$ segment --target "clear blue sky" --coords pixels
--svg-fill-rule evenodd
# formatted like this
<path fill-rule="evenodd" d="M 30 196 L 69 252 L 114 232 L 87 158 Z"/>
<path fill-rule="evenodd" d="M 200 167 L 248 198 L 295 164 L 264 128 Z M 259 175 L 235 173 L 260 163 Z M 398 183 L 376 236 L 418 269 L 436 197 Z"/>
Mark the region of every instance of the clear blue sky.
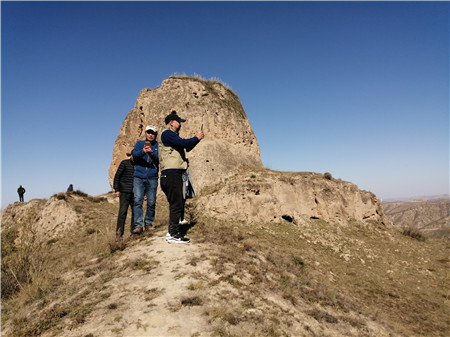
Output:
<path fill-rule="evenodd" d="M 1 1 L 1 110 L 2 208 L 18 199 L 16 191 L 20 183 L 26 188 L 25 201 L 35 198 L 47 198 L 71 185 L 93 196 L 110 191 L 107 177 L 114 143 L 122 122 L 133 107 L 140 89 L 158 87 L 164 79 L 174 74 L 199 75 L 205 78 L 218 78 L 233 89 L 240 98 L 258 140 L 264 165 L 273 170 L 327 172 L 384 198 L 442 194 L 449 192 L 449 2 L 13 2 Z"/>

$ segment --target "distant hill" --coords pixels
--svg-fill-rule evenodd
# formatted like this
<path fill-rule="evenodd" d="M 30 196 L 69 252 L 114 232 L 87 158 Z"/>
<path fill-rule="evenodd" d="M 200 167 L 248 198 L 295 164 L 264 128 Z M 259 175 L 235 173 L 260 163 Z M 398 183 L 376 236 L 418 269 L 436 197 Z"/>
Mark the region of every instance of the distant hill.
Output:
<path fill-rule="evenodd" d="M 399 202 L 420 201 L 449 201 L 450 199 L 450 195 L 446 194 L 440 194 L 442 195 L 424 196 L 407 197 L 391 198 L 384 199 L 381 201 L 386 202 Z"/>
<path fill-rule="evenodd" d="M 428 197 L 427 200 L 402 201 L 390 202 L 382 202 L 382 207 L 386 216 L 390 219 L 394 226 L 414 228 L 429 236 L 438 237 L 450 237 L 450 201 L 447 195 L 441 195 L 443 196 Z"/>

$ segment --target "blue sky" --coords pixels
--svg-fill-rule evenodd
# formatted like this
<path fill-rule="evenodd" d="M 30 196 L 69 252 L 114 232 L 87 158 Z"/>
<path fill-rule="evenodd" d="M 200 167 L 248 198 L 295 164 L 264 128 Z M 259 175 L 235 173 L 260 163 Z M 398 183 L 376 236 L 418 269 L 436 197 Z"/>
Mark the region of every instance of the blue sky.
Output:
<path fill-rule="evenodd" d="M 93 196 L 109 192 L 108 172 L 115 140 L 122 123 L 134 105 L 140 89 L 158 87 L 164 79 L 174 74 L 199 75 L 205 78 L 217 78 L 232 88 L 240 98 L 258 140 L 264 165 L 274 170 L 328 172 L 384 199 L 449 193 L 449 2 L 88 2 L 1 2 L 1 104 L 2 208 L 18 199 L 16 189 L 21 184 L 26 188 L 25 201 L 35 198 L 47 198 L 66 189 L 69 184 Z"/>

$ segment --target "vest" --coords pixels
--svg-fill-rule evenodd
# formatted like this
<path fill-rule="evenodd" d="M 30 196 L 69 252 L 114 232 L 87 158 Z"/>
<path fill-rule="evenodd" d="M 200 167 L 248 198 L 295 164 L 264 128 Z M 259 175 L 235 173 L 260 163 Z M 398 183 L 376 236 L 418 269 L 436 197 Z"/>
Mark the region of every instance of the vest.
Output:
<path fill-rule="evenodd" d="M 162 131 L 160 135 L 158 140 L 159 144 L 159 158 L 160 168 L 161 172 L 165 170 L 172 169 L 186 170 L 188 167 L 188 163 L 186 158 L 185 149 L 181 147 L 165 146 L 161 139 L 163 133 L 169 131 L 176 132 L 168 125 L 163 132 Z"/>

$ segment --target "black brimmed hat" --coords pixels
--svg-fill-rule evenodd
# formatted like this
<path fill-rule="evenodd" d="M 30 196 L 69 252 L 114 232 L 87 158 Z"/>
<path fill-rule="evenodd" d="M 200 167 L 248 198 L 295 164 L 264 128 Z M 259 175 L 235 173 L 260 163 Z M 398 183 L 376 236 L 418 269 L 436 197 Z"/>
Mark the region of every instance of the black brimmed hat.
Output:
<path fill-rule="evenodd" d="M 174 109 L 170 114 L 165 117 L 165 124 L 167 124 L 171 121 L 174 120 L 180 122 L 178 123 L 186 122 L 186 120 L 180 117 Z"/>

